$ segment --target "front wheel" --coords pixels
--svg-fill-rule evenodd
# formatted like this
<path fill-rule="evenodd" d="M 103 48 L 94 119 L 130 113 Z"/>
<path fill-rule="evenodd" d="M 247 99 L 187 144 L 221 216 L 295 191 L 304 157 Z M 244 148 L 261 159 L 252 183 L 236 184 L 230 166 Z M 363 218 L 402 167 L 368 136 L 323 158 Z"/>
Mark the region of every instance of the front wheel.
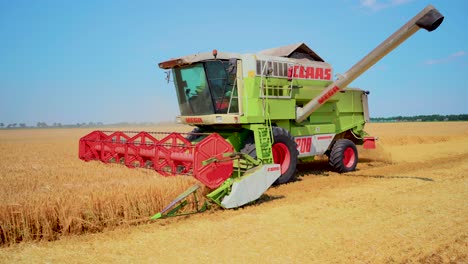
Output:
<path fill-rule="evenodd" d="M 273 138 L 274 142 L 272 146 L 272 151 L 273 159 L 275 164 L 280 164 L 281 176 L 275 181 L 275 185 L 283 184 L 289 182 L 293 180 L 295 176 L 296 167 L 298 162 L 298 155 L 297 146 L 295 141 L 288 131 L 282 128 L 278 127 L 272 127 L 273 133 Z M 241 149 L 241 153 L 245 153 L 255 158 L 257 157 L 256 152 L 255 143 L 252 137 L 246 141 L 245 147 Z"/>
<path fill-rule="evenodd" d="M 353 171 L 355 170 L 358 162 L 358 153 L 355 144 L 351 140 L 345 139 L 339 139 L 333 144 L 329 157 L 329 163 L 336 172 L 343 173 Z"/>
<path fill-rule="evenodd" d="M 294 139 L 289 132 L 282 128 L 278 127 L 273 127 L 273 134 L 274 142 L 272 146 L 272 150 L 273 158 L 275 164 L 280 164 L 281 176 L 276 180 L 275 184 L 283 184 L 291 181 L 294 179 L 298 160 L 298 154 L 297 145 Z"/>
<path fill-rule="evenodd" d="M 201 133 L 201 129 L 197 127 L 196 127 L 190 132 L 189 132 L 185 138 L 189 141 L 192 142 L 196 140 L 202 136 L 203 135 L 201 135 L 197 133 Z"/>

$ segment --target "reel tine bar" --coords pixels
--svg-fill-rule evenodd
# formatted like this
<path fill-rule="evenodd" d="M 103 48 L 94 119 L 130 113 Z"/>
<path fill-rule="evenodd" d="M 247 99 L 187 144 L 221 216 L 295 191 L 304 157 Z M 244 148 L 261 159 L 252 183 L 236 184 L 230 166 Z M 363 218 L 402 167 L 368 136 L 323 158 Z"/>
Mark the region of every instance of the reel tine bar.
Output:
<path fill-rule="evenodd" d="M 191 174 L 203 183 L 210 188 L 216 188 L 222 184 L 225 180 L 231 176 L 233 169 L 233 161 L 224 161 L 203 165 L 203 161 L 215 157 L 220 157 L 225 153 L 231 153 L 234 151 L 232 145 L 219 135 L 215 133 L 209 135 L 195 145 L 186 139 L 182 134 L 173 132 L 163 138 L 158 140 L 152 135 L 157 133 L 141 132 L 128 132 L 94 131 L 80 139 L 79 148 L 79 158 L 86 161 L 95 160 L 99 160 L 105 163 L 120 163 L 125 165 L 130 168 L 140 167 L 151 168 L 166 176 L 181 174 Z M 136 135 L 130 136 L 126 133 L 132 133 Z"/>

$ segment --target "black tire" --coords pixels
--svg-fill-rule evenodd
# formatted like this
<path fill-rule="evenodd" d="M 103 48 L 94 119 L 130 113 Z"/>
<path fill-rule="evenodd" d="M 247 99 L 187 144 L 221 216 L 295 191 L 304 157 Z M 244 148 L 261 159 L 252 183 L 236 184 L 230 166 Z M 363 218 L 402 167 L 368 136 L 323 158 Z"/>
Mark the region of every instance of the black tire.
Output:
<path fill-rule="evenodd" d="M 252 135 L 249 137 L 248 137 L 244 146 L 239 152 L 247 154 L 254 158 L 258 157 L 257 156 L 256 152 L 256 148 L 254 140 L 254 136 Z"/>
<path fill-rule="evenodd" d="M 355 144 L 351 140 L 345 139 L 338 139 L 333 145 L 329 157 L 329 163 L 332 167 L 334 171 L 341 173 L 350 172 L 355 170 L 358 162 L 358 153 Z"/>
<path fill-rule="evenodd" d="M 201 129 L 197 127 L 195 127 L 192 131 L 188 133 L 189 134 L 185 137 L 188 141 L 192 142 L 201 137 L 203 135 L 195 134 L 193 133 L 201 133 Z"/>
<path fill-rule="evenodd" d="M 282 175 L 275 181 L 275 185 L 283 184 L 292 181 L 295 177 L 296 168 L 298 161 L 298 155 L 297 146 L 295 141 L 288 131 L 282 128 L 278 127 L 272 127 L 273 132 L 274 142 L 272 146 L 272 150 L 274 158 L 274 162 L 280 164 L 281 166 Z M 241 150 L 242 153 L 246 153 L 255 158 L 257 157 L 255 145 L 254 141 L 253 136 L 248 139 L 245 145 Z"/>

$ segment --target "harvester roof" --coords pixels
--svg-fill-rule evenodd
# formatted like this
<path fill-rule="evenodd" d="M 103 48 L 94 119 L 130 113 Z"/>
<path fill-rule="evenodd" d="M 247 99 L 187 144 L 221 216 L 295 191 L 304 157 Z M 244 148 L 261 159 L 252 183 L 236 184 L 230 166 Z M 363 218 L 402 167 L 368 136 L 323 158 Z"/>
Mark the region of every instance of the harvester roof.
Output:
<path fill-rule="evenodd" d="M 259 52 L 259 54 L 281 57 L 285 57 L 297 59 L 305 59 L 315 61 L 324 62 L 324 60 L 316 53 L 304 43 L 297 43 L 295 44 L 264 50 Z"/>
<path fill-rule="evenodd" d="M 294 59 L 296 62 L 299 61 L 309 62 L 312 61 L 320 62 L 324 62 L 324 60 L 304 43 L 297 43 L 281 47 L 273 48 L 261 51 L 256 54 L 263 55 L 273 57 L 281 57 Z M 159 63 L 159 67 L 165 69 L 169 69 L 175 67 L 186 65 L 189 65 L 196 62 L 214 59 L 214 58 L 221 59 L 239 58 L 243 55 L 237 53 L 221 52 L 216 51 L 216 57 L 213 52 L 206 52 L 185 56 L 178 58 Z"/>

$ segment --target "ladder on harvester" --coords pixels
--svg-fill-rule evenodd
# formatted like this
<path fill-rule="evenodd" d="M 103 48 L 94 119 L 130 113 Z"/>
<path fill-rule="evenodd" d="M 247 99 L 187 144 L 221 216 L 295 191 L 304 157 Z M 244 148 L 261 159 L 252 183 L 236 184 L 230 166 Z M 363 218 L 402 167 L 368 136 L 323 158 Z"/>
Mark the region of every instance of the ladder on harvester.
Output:
<path fill-rule="evenodd" d="M 270 111 L 269 97 L 268 86 L 268 81 L 267 77 L 270 70 L 266 68 L 271 62 L 265 61 L 262 68 L 260 86 L 261 97 L 262 99 L 263 113 L 265 121 L 265 126 L 259 126 L 253 130 L 256 144 L 257 148 L 259 147 L 260 151 L 257 151 L 257 158 L 261 159 L 265 163 L 273 163 L 273 159 L 272 152 L 271 148 L 273 143 L 273 134 L 271 122 Z"/>

